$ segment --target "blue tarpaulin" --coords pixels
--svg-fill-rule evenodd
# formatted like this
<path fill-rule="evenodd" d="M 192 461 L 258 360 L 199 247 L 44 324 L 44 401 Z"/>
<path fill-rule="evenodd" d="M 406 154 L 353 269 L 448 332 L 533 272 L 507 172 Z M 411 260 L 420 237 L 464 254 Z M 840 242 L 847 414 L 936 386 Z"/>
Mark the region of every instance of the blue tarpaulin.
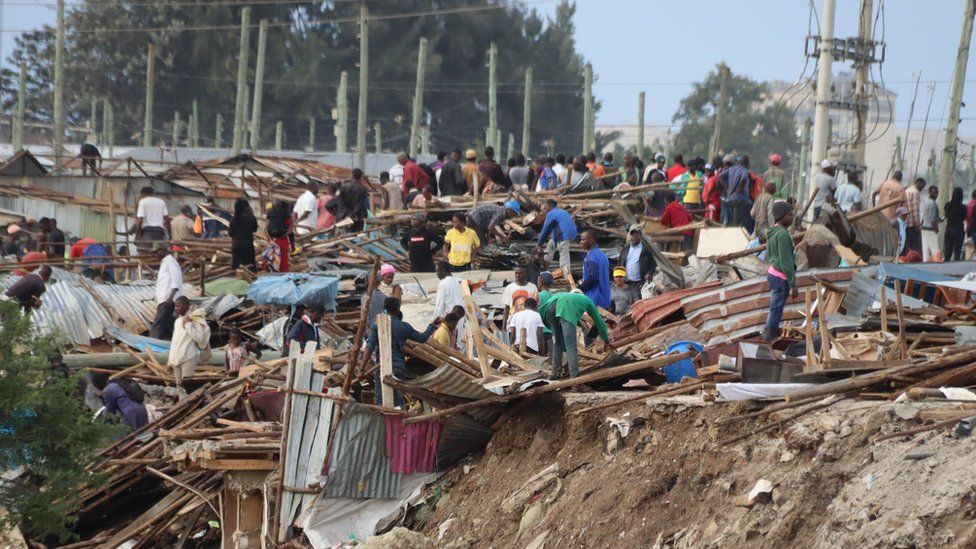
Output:
<path fill-rule="evenodd" d="M 281 274 L 261 276 L 250 285 L 247 292 L 247 297 L 256 304 L 288 306 L 301 305 L 309 306 L 318 304 L 328 311 L 335 310 L 339 281 L 339 277 L 308 274 L 304 273 L 285 273 Z"/>

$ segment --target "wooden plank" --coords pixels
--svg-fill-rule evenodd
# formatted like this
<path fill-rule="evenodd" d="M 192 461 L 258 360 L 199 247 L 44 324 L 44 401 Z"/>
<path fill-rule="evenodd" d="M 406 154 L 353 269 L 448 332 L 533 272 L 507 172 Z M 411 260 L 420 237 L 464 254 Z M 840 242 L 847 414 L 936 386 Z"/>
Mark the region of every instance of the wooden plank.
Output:
<path fill-rule="evenodd" d="M 900 358 L 904 359 L 909 358 L 906 342 L 905 333 L 905 318 L 902 306 L 902 293 L 899 280 L 894 280 L 896 296 L 896 310 L 898 322 L 898 342 L 901 353 Z"/>
<path fill-rule="evenodd" d="M 274 460 L 248 459 L 202 459 L 196 461 L 196 466 L 202 469 L 215 470 L 242 471 L 251 470 L 253 471 L 262 470 L 273 470 L 278 466 L 278 461 Z"/>
<path fill-rule="evenodd" d="M 381 377 L 393 375 L 392 362 L 392 342 L 391 321 L 389 315 L 384 313 L 377 316 L 377 324 L 380 360 L 379 368 L 380 368 Z M 381 391 L 381 405 L 387 407 L 394 407 L 394 389 L 386 384 L 381 382 L 379 386 L 373 389 Z"/>
<path fill-rule="evenodd" d="M 491 370 L 485 343 L 480 324 L 478 320 L 476 312 L 477 310 L 472 297 L 468 281 L 463 279 L 460 283 L 460 288 L 464 304 L 469 332 L 473 341 L 482 375 L 482 379 L 488 379 L 491 374 Z"/>
<path fill-rule="evenodd" d="M 821 284 L 817 283 L 816 287 L 817 295 L 818 321 L 819 329 L 821 337 L 821 355 L 823 367 L 826 369 L 830 367 L 831 358 L 830 353 L 830 338 L 826 320 L 826 295 Z"/>
<path fill-rule="evenodd" d="M 805 306 L 804 304 L 805 323 L 805 341 L 806 347 L 805 358 L 806 364 L 805 366 L 808 371 L 813 369 L 814 349 L 812 338 L 812 314 L 810 290 L 805 288 L 804 292 Z"/>
<path fill-rule="evenodd" d="M 264 433 L 265 431 L 261 426 L 255 425 L 245 422 L 240 422 L 222 418 L 218 418 L 217 421 L 218 424 L 245 430 L 250 431 L 256 433 Z"/>

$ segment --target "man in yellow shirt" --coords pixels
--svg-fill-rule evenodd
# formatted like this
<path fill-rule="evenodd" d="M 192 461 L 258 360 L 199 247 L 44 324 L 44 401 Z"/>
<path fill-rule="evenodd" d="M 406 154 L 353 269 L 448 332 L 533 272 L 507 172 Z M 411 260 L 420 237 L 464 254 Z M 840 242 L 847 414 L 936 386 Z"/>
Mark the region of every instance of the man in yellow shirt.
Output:
<path fill-rule="evenodd" d="M 453 272 L 466 271 L 470 270 L 475 251 L 480 247 L 481 243 L 476 232 L 466 226 L 466 216 L 462 213 L 454 213 L 452 221 L 453 226 L 446 234 L 444 240 L 444 251 Z"/>
<path fill-rule="evenodd" d="M 458 348 L 456 338 L 456 328 L 461 316 L 452 311 L 448 313 L 443 317 L 443 321 L 432 336 L 433 340 L 447 348 L 457 350 Z"/>

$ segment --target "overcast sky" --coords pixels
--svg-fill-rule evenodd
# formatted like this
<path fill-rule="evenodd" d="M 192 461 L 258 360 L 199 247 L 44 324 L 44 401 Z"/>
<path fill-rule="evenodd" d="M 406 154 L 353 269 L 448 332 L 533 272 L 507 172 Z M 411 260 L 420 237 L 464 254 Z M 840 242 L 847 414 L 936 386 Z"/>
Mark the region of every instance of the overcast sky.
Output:
<path fill-rule="evenodd" d="M 690 91 L 692 82 L 700 81 L 717 62 L 725 61 L 733 72 L 762 80 L 796 81 L 804 67 L 804 38 L 808 33 L 809 2 L 805 0 L 750 0 L 736 4 L 721 0 L 577 0 L 576 37 L 581 53 L 593 64 L 596 77 L 595 94 L 602 103 L 597 124 L 636 124 L 637 94 L 642 90 L 647 93 L 647 123 L 668 124 L 682 97 Z M 943 125 L 965 0 L 938 0 L 926 2 L 915 0 L 874 0 L 875 10 L 883 3 L 887 52 L 882 74 L 887 86 L 897 94 L 896 125 L 902 127 L 907 122 L 914 86 L 914 73 L 921 70 L 922 82 L 913 120 L 920 124 L 928 101 L 926 83 L 936 83 L 929 124 L 936 127 Z M 23 30 L 54 22 L 53 0 L 3 0 L 3 30 Z M 837 0 L 836 35 L 843 38 L 857 34 L 858 0 Z M 964 100 L 973 107 L 963 108 L 963 135 L 976 135 L 976 66 L 973 53 Z M 553 13 L 556 1 L 526 0 L 529 5 L 545 13 Z M 12 49 L 14 33 L 3 32 L 2 55 L 5 59 Z M 814 0 L 818 14 L 822 9 L 823 0 Z M 835 72 L 850 68 L 835 62 Z M 806 67 L 806 76 L 812 75 L 813 62 Z M 881 39 L 880 19 L 876 36 Z"/>

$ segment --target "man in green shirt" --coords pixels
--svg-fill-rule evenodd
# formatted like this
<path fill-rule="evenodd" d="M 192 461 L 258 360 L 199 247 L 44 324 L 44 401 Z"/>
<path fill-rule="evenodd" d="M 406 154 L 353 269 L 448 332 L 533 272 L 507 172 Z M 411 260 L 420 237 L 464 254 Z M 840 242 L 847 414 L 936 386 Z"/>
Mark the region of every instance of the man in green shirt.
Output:
<path fill-rule="evenodd" d="M 567 377 L 566 372 L 562 367 L 563 354 L 566 354 L 568 365 L 568 377 L 577 377 L 579 373 L 579 359 L 577 343 L 577 328 L 584 314 L 589 316 L 604 343 L 604 349 L 608 352 L 614 350 L 609 341 L 608 328 L 593 301 L 588 297 L 580 293 L 563 293 L 553 295 L 546 303 L 545 312 L 542 316 L 544 325 L 553 332 L 552 379 L 561 379 Z M 540 302 L 543 297 L 540 292 Z"/>

